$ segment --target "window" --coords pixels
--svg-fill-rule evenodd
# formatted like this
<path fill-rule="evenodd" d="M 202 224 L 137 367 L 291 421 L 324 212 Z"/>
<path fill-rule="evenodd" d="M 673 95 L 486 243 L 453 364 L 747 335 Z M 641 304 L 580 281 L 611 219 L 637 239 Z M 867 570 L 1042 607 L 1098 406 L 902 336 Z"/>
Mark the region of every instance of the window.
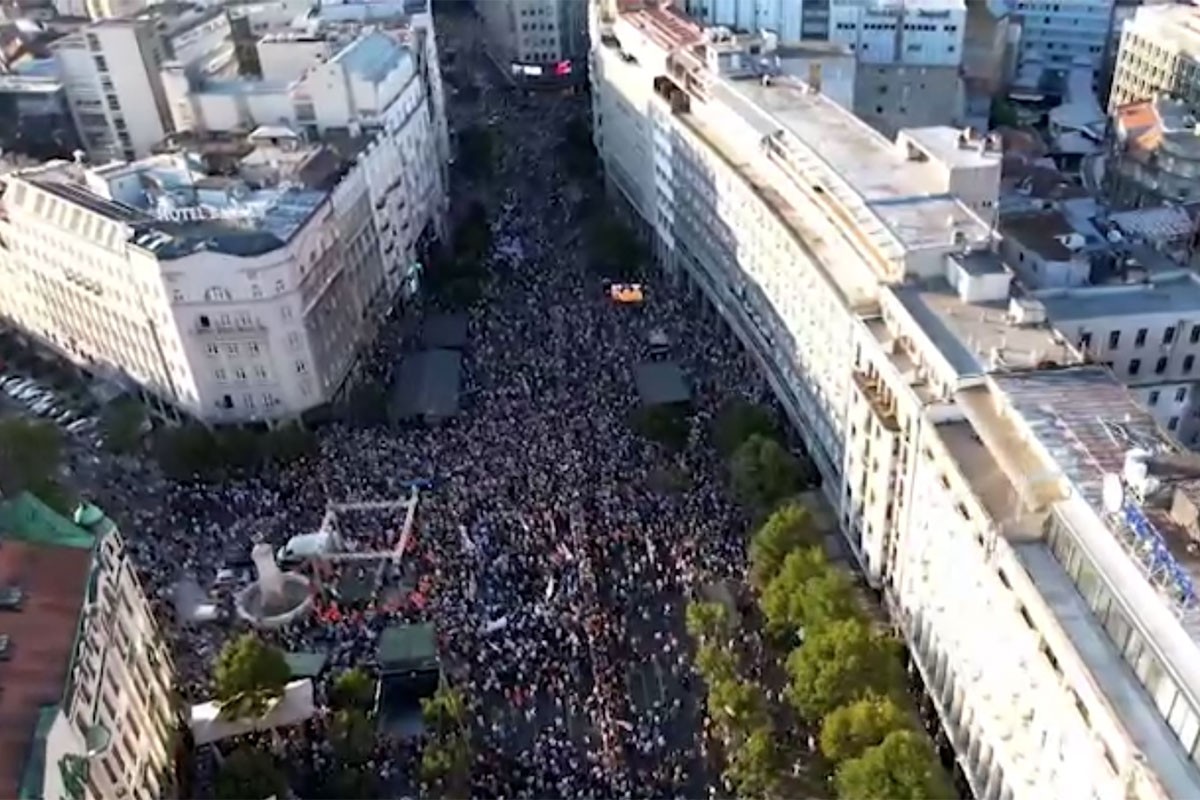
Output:
<path fill-rule="evenodd" d="M 299 349 L 301 342 L 299 333 L 293 332 L 288 334 L 287 341 L 290 348 L 295 349 Z"/>
<path fill-rule="evenodd" d="M 1180 403 L 1184 401 L 1186 397 L 1187 391 L 1186 387 L 1181 387 L 1176 390 L 1175 397 L 1175 402 Z"/>
<path fill-rule="evenodd" d="M 1090 348 L 1092 340 L 1092 334 L 1089 332 L 1083 332 L 1080 336 L 1079 345 L 1082 350 L 1086 350 Z"/>
<path fill-rule="evenodd" d="M 227 373 L 223 368 L 219 368 L 214 371 L 214 376 L 218 382 L 223 382 L 227 380 Z"/>
<path fill-rule="evenodd" d="M 239 367 L 234 369 L 234 375 L 236 380 L 241 381 L 245 381 L 247 378 L 247 374 L 244 368 Z"/>
<path fill-rule="evenodd" d="M 1157 359 L 1155 367 L 1155 374 L 1161 374 L 1166 371 L 1168 360 L 1166 357 L 1161 357 Z"/>
<path fill-rule="evenodd" d="M 1112 331 L 1109 335 L 1108 345 L 1110 349 L 1116 349 L 1119 347 L 1120 339 L 1120 331 Z"/>
<path fill-rule="evenodd" d="M 260 352 L 260 345 L 256 342 L 251 342 L 247 344 L 247 348 L 248 352 L 252 355 L 258 355 Z"/>
<path fill-rule="evenodd" d="M 183 302 L 185 299 L 184 293 L 179 289 L 173 289 L 172 294 L 172 300 L 175 302 Z"/>
<path fill-rule="evenodd" d="M 285 306 L 281 308 L 281 318 L 285 321 L 291 320 L 293 316 L 293 309 L 289 306 Z"/>
<path fill-rule="evenodd" d="M 1200 343 L 1200 324 L 1197 324 L 1192 327 L 1190 334 L 1190 342 L 1194 344 Z"/>
<path fill-rule="evenodd" d="M 1162 341 L 1164 345 L 1172 343 L 1175 337 L 1175 326 L 1168 326 L 1164 331 Z"/>
<path fill-rule="evenodd" d="M 276 294 L 285 292 L 285 283 L 283 279 L 278 279 L 275 283 L 275 290 Z"/>
<path fill-rule="evenodd" d="M 1179 422 L 1179 416 L 1174 416 L 1169 419 L 1168 424 L 1168 428 L 1171 432 L 1177 430 Z"/>
<path fill-rule="evenodd" d="M 1193 369 L 1195 358 L 1193 355 L 1188 355 L 1183 359 L 1182 366 L 1182 371 L 1186 374 L 1190 373 Z"/>
<path fill-rule="evenodd" d="M 225 394 L 222 399 L 221 406 L 225 409 L 232 409 L 234 404 L 233 399 L 231 395 Z"/>
<path fill-rule="evenodd" d="M 1160 393 L 1158 390 L 1154 390 L 1149 393 L 1148 399 L 1148 403 L 1151 407 L 1157 405 L 1159 399 Z"/>
<path fill-rule="evenodd" d="M 207 345 L 207 354 L 211 357 L 219 355 L 219 349 L 218 345 L 211 343 Z"/>
<path fill-rule="evenodd" d="M 100 72 L 107 72 L 108 70 L 106 59 L 102 56 L 97 55 L 93 57 L 95 65 Z"/>
<path fill-rule="evenodd" d="M 200 328 L 205 329 L 210 328 L 210 318 L 206 315 L 200 315 L 198 319 L 198 324 Z"/>
<path fill-rule="evenodd" d="M 257 299 L 263 297 L 262 287 L 256 283 L 251 285 L 251 294 L 253 298 Z"/>
<path fill-rule="evenodd" d="M 239 352 L 239 346 L 235 343 L 231 343 L 226 345 L 226 352 L 230 355 L 236 356 Z"/>
<path fill-rule="evenodd" d="M 1130 360 L 1129 365 L 1128 372 L 1130 376 L 1136 376 L 1140 370 L 1140 359 L 1135 359 Z"/>
<path fill-rule="evenodd" d="M 306 362 L 302 360 L 295 361 L 295 369 L 297 374 L 306 374 L 308 370 Z"/>
<path fill-rule="evenodd" d="M 255 408 L 255 400 L 253 394 L 248 393 L 243 395 L 243 406 L 248 409 L 252 409 Z"/>
<path fill-rule="evenodd" d="M 1135 347 L 1144 347 L 1148 331 L 1146 328 L 1140 328 L 1137 332 L 1135 338 Z"/>

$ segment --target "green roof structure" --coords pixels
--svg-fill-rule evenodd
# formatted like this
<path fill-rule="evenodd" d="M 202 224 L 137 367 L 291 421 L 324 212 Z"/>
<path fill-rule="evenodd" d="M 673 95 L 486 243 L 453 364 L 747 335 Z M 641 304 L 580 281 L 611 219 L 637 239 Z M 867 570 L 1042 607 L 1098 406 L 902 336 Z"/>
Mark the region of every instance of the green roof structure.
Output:
<path fill-rule="evenodd" d="M 383 671 L 439 669 L 437 648 L 435 626 L 430 623 L 388 627 L 380 636 L 377 656 L 380 667 Z"/>
<path fill-rule="evenodd" d="M 52 509 L 35 496 L 27 492 L 22 492 L 14 497 L 0 503 L 0 530 L 4 536 L 28 543 L 91 550 L 95 544 L 94 535 Z"/>
<path fill-rule="evenodd" d="M 323 672 L 327 661 L 327 654 L 323 652 L 288 652 L 283 655 L 294 679 L 315 678 Z"/>

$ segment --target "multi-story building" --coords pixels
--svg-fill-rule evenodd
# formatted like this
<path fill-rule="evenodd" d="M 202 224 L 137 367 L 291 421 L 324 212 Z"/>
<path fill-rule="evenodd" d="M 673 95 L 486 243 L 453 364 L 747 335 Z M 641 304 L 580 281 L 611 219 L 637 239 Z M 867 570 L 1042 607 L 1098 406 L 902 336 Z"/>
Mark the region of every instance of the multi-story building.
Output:
<path fill-rule="evenodd" d="M 164 413 L 180 412 L 215 423 L 291 418 L 327 403 L 343 388 L 360 346 L 373 334 L 374 321 L 386 310 L 403 274 L 396 252 L 385 270 L 364 162 L 355 167 L 355 158 L 371 144 L 367 138 L 347 139 L 343 151 L 301 145 L 293 132 L 264 130 L 250 136 L 251 151 L 239 161 L 239 177 L 205 173 L 195 150 L 91 169 L 61 163 L 9 175 L 2 198 L 6 219 L 0 223 L 5 246 L 0 263 L 5 289 L 0 309 L 13 324 L 87 369 L 121 375 L 143 388 L 147 400 Z M 397 218 L 388 222 L 399 226 L 412 220 Z"/>
<path fill-rule="evenodd" d="M 786 45 L 812 40 L 832 42 L 843 46 L 857 59 L 853 111 L 888 136 L 901 127 L 959 123 L 964 111 L 962 72 L 967 8 L 961 0 L 827 0 L 801 3 L 759 2 L 752 0 L 694 0 L 686 6 L 695 17 L 712 25 L 748 33 L 767 32 L 765 39 Z"/>
<path fill-rule="evenodd" d="M 595 136 L 613 198 L 641 226 L 667 279 L 678 282 L 753 355 L 812 456 L 852 554 L 909 645 L 912 671 L 940 725 L 942 744 L 956 752 L 956 778 L 977 798 L 1049 797 L 1162 798 L 1200 795 L 1200 680 L 1195 561 L 1188 546 L 1200 533 L 1188 496 L 1198 488 L 1195 465 L 1107 368 L 1089 363 L 1077 343 L 1050 327 L 1045 303 L 1016 280 L 994 245 L 1001 158 L 996 139 L 945 127 L 905 129 L 891 142 L 803 82 L 776 73 L 761 59 L 713 58 L 703 30 L 662 5 L 629 11 L 600 3 L 593 12 L 592 60 Z"/>
<path fill-rule="evenodd" d="M 1194 112 L 1200 111 L 1200 8 L 1190 5 L 1151 5 L 1138 8 L 1132 19 L 1125 23 L 1116 60 L 1109 102 L 1110 110 L 1135 102 L 1166 97 L 1182 101 Z"/>
<path fill-rule="evenodd" d="M 491 55 L 499 67 L 519 83 L 538 84 L 567 84 L 579 80 L 587 48 L 587 30 L 586 3 L 575 0 L 476 0 L 475 8 L 483 22 Z"/>
<path fill-rule="evenodd" d="M 94 505 L 79 508 L 72 523 L 27 494 L 0 503 L 0 580 L 5 606 L 0 670 L 6 689 L 0 700 L 6 722 L 0 740 L 0 789 L 6 797 L 40 797 L 72 800 L 149 799 L 170 796 L 174 770 L 172 744 L 178 728 L 172 703 L 174 674 L 171 657 L 117 528 Z"/>
<path fill-rule="evenodd" d="M 5 152 L 41 159 L 70 157 L 80 144 L 65 92 L 61 82 L 55 78 L 34 75 L 0 74 L 0 118 L 6 121 L 0 133 L 0 148 Z"/>
<path fill-rule="evenodd" d="M 1102 69 L 1113 23 L 1114 0 L 1082 0 L 1078 2 L 1058 2 L 1054 0 L 1017 0 L 1013 13 L 1014 20 L 1020 25 L 1021 31 L 1017 59 L 1017 72 L 1039 81 L 1038 76 L 1055 75 L 1063 76 L 1074 66 L 1089 66 L 1097 73 Z"/>
<path fill-rule="evenodd" d="M 1107 193 L 1111 202 L 1118 207 L 1133 207 L 1171 202 L 1176 203 L 1200 200 L 1200 136 L 1195 115 L 1184 103 L 1165 98 L 1156 100 L 1135 102 L 1117 108 L 1113 113 L 1111 156 L 1105 177 Z"/>
<path fill-rule="evenodd" d="M 169 131 L 169 113 L 160 73 L 167 53 L 153 19 L 106 19 L 66 35 L 53 44 L 59 71 L 84 148 L 92 159 L 99 162 L 115 159 L 131 159 L 145 156 Z"/>

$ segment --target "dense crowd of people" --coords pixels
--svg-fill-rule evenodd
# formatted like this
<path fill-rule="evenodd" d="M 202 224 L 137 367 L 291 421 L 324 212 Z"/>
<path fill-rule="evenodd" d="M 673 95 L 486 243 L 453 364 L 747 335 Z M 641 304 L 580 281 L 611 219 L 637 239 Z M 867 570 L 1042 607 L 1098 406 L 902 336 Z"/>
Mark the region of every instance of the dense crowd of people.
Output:
<path fill-rule="evenodd" d="M 221 622 L 184 623 L 175 597 L 180 585 L 212 587 L 222 566 L 244 557 L 253 541 L 276 546 L 320 526 L 328 503 L 393 499 L 405 495 L 413 477 L 428 478 L 404 560 L 370 568 L 341 566 L 322 585 L 355 568 L 370 588 L 366 601 L 318 614 L 268 637 L 291 652 L 316 650 L 328 653 L 326 674 L 373 663 L 381 629 L 400 622 L 433 621 L 448 679 L 465 691 L 471 710 L 474 794 L 482 797 L 571 797 L 704 796 L 710 783 L 700 734 L 704 727 L 702 690 L 692 672 L 683 620 L 686 602 L 703 583 L 743 574 L 745 521 L 729 500 L 713 449 L 702 440 L 718 406 L 739 391 L 754 399 L 763 391 L 748 361 L 717 324 L 693 324 L 698 313 L 666 285 L 651 282 L 642 305 L 616 305 L 579 250 L 580 190 L 555 157 L 565 124 L 571 115 L 587 114 L 585 99 L 546 93 L 527 97 L 487 87 L 469 103 L 451 103 L 454 124 L 488 124 L 498 143 L 495 175 L 474 193 L 488 205 L 496 254 L 484 300 L 470 311 L 460 414 L 442 425 L 396 427 L 339 423 L 319 431 L 320 452 L 283 468 L 213 484 L 172 482 L 139 464 L 108 486 L 124 517 L 132 554 L 170 626 L 184 696 L 194 702 L 210 696 L 212 660 L 239 625 L 230 613 Z M 652 330 L 667 337 L 670 357 L 683 367 L 693 393 L 692 445 L 674 456 L 638 436 L 628 423 L 638 401 L 632 367 L 646 358 Z M 296 754 L 294 782 L 313 781 L 313 771 L 332 761 L 318 721 L 272 745 Z M 346 517 L 342 534 L 371 548 L 392 545 L 403 524 L 403 510 Z M 386 382 L 415 326 L 412 316 L 382 331 L 369 372 Z M 382 737 L 372 769 L 391 786 L 393 777 L 412 773 L 416 746 Z M 471 41 L 457 41 L 460 54 L 477 50 Z"/>

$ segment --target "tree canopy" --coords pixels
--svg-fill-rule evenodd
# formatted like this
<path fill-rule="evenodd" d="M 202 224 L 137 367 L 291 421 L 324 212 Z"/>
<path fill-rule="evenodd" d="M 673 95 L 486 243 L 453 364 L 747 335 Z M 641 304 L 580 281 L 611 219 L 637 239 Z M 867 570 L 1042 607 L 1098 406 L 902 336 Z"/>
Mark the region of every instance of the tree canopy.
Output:
<path fill-rule="evenodd" d="M 867 749 L 880 744 L 891 732 L 910 729 L 910 718 L 891 698 L 869 694 L 860 699 L 831 711 L 823 720 L 820 732 L 820 751 L 831 761 L 837 763 L 860 757 Z"/>
<path fill-rule="evenodd" d="M 807 583 L 827 573 L 832 569 L 820 547 L 805 547 L 788 553 L 780 568 L 765 586 L 759 598 L 759 604 L 767 623 L 767 627 L 773 634 L 780 635 L 793 632 L 805 626 L 806 614 L 804 591 Z"/>
<path fill-rule="evenodd" d="M 216 777 L 215 792 L 218 800 L 244 800 L 252 798 L 284 797 L 287 793 L 286 781 L 271 755 L 263 751 L 244 746 L 233 751 L 222 763 Z"/>
<path fill-rule="evenodd" d="M 359 709 L 346 709 L 335 712 L 332 721 L 330 738 L 335 754 L 341 763 L 354 765 L 361 765 L 369 760 L 375 748 L 375 728 L 367 714 Z"/>
<path fill-rule="evenodd" d="M 214 479 L 233 472 L 255 469 L 266 463 L 288 464 L 315 453 L 318 448 L 317 440 L 312 433 L 294 424 L 283 425 L 265 432 L 236 428 L 214 431 L 199 425 L 192 424 L 160 431 L 154 450 L 161 465 L 168 474 L 179 479 L 197 478 Z"/>
<path fill-rule="evenodd" d="M 267 645 L 254 633 L 246 633 L 225 645 L 217 660 L 215 674 L 216 698 L 221 707 L 221 714 L 227 718 L 255 718 L 266 712 L 272 701 L 283 695 L 291 673 L 283 654 L 278 648 Z"/>
<path fill-rule="evenodd" d="M 681 450 L 688 444 L 689 430 L 688 414 L 686 406 L 673 404 L 674 405 L 657 405 L 640 407 L 634 411 L 632 418 L 632 426 L 638 434 L 661 445 L 669 451 L 674 453 Z"/>
<path fill-rule="evenodd" d="M 728 678 L 710 683 L 708 698 L 709 714 L 723 731 L 727 741 L 740 742 L 752 731 L 768 724 L 769 720 L 766 697 L 761 687 L 752 681 L 735 678 Z"/>
<path fill-rule="evenodd" d="M 839 800 L 877 800 L 882 797 L 891 800 L 933 800 L 953 796 L 931 745 L 924 736 L 909 730 L 899 730 L 888 734 L 881 744 L 866 750 L 862 756 L 843 762 L 836 772 L 835 783 Z"/>
<path fill-rule="evenodd" d="M 787 669 L 790 677 L 789 698 L 800 714 L 809 720 L 818 721 L 837 707 L 854 701 L 870 693 L 887 695 L 900 690 L 903 685 L 903 673 L 897 642 L 872 631 L 867 624 L 857 619 L 846 619 L 814 630 L 805 640 L 804 644 L 792 652 L 787 661 Z"/>
<path fill-rule="evenodd" d="M 736 677 L 737 669 L 737 661 L 735 656 L 725 648 L 714 644 L 702 644 L 697 649 L 695 661 L 696 669 L 709 685 L 722 680 L 731 680 Z"/>
<path fill-rule="evenodd" d="M 130 398 L 123 398 L 114 401 L 104 408 L 100 416 L 100 423 L 105 448 L 115 453 L 129 453 L 136 449 L 144 432 L 148 429 L 145 409 L 141 404 Z"/>
<path fill-rule="evenodd" d="M 423 716 L 429 735 L 422 751 L 420 769 L 421 778 L 426 784 L 447 796 L 465 796 L 470 781 L 471 751 L 467 721 L 468 710 L 465 699 L 460 691 L 443 683 L 432 697 L 422 699 L 421 703 Z"/>
<path fill-rule="evenodd" d="M 334 681 L 330 691 L 330 704 L 334 709 L 356 710 L 365 711 L 369 710 L 374 700 L 376 682 L 365 670 L 355 667 L 342 672 Z"/>
<path fill-rule="evenodd" d="M 799 549 L 819 545 L 821 540 L 811 515 L 804 507 L 794 503 L 789 503 L 775 510 L 753 535 L 749 548 L 752 584 L 764 588 L 778 573 L 789 554 Z"/>
<path fill-rule="evenodd" d="M 685 612 L 685 619 L 686 627 L 690 635 L 702 644 L 713 643 L 720 641 L 728 637 L 731 631 L 731 621 L 729 612 L 726 606 L 718 602 L 707 602 L 693 601 L 688 603 Z"/>
<path fill-rule="evenodd" d="M 731 475 L 734 492 L 743 503 L 759 515 L 769 513 L 776 505 L 799 492 L 804 486 L 804 472 L 798 460 L 774 440 L 755 433 L 742 443 L 733 454 L 730 464 Z"/>
<path fill-rule="evenodd" d="M 779 431 L 774 418 L 765 408 L 753 404 L 739 398 L 726 403 L 719 413 L 714 425 L 715 441 L 718 451 L 725 457 L 731 456 L 745 441 L 754 436 L 778 440 Z"/>
<path fill-rule="evenodd" d="M 645 265 L 650 258 L 645 246 L 622 220 L 610 214 L 602 213 L 592 218 L 586 232 L 586 239 L 590 253 L 590 261 L 594 270 L 603 277 L 616 281 L 640 279 Z"/>
<path fill-rule="evenodd" d="M 62 436 L 58 429 L 52 424 L 15 417 L 0 419 L 0 491 L 8 495 L 26 490 L 34 491 L 38 485 L 55 479 L 62 455 Z"/>
<path fill-rule="evenodd" d="M 774 796 L 777 792 L 780 778 L 781 756 L 773 730 L 768 726 L 762 726 L 753 730 L 740 745 L 731 751 L 725 774 L 735 786 L 738 798 L 761 798 Z"/>

